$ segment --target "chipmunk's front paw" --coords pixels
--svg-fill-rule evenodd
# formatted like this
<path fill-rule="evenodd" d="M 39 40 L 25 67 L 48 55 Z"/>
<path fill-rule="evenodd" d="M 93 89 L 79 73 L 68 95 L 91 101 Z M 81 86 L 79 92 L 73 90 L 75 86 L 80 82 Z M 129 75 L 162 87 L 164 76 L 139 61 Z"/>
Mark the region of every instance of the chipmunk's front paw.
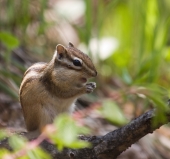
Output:
<path fill-rule="evenodd" d="M 91 83 L 87 83 L 86 86 L 86 93 L 91 93 L 96 87 L 96 83 L 94 82 L 89 82 Z"/>

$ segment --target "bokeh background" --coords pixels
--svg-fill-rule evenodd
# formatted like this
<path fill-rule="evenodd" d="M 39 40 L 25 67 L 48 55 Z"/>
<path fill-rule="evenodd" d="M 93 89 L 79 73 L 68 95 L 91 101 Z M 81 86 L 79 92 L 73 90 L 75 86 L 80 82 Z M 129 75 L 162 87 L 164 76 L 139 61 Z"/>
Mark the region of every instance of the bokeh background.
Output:
<path fill-rule="evenodd" d="M 34 63 L 40 61 L 44 61 L 48 62 L 51 58 L 55 50 L 56 44 L 68 45 L 68 41 L 72 43 L 78 48 L 89 55 L 93 60 L 97 68 L 99 74 L 97 78 L 92 80 L 97 82 L 97 88 L 93 94 L 83 96 L 78 105 L 85 103 L 100 103 L 103 120 L 93 131 L 94 134 L 104 134 L 108 130 L 112 129 L 111 123 L 117 126 L 122 125 L 143 113 L 149 109 L 157 107 L 157 117 L 154 121 L 166 120 L 162 113 L 168 109 L 166 103 L 168 99 L 170 90 L 170 1 L 168 0 L 47 0 L 0 0 L 0 128 L 10 127 L 21 128 L 24 124 L 18 96 L 19 87 L 25 70 Z M 152 135 L 132 147 L 129 153 L 132 158 L 151 158 L 158 159 L 163 158 L 167 159 L 170 158 L 170 127 L 167 125 Z M 110 124 L 103 122 L 104 118 L 108 119 Z M 89 124 L 94 128 L 95 123 L 94 121 Z M 92 113 L 93 118 L 98 118 Z M 123 158 L 128 158 L 128 154 Z"/>

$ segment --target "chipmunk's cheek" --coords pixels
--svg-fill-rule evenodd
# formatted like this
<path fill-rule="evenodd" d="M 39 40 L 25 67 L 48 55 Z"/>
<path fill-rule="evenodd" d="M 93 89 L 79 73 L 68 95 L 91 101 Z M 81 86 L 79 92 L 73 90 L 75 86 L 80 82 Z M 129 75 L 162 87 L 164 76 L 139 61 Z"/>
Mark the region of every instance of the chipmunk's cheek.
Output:
<path fill-rule="evenodd" d="M 81 79 L 80 77 L 80 82 L 85 83 L 87 82 L 87 78 L 83 77 Z"/>
<path fill-rule="evenodd" d="M 76 87 L 81 88 L 79 87 L 84 87 L 86 85 L 87 79 L 88 78 L 82 77 L 81 79 L 80 77 L 76 83 Z"/>

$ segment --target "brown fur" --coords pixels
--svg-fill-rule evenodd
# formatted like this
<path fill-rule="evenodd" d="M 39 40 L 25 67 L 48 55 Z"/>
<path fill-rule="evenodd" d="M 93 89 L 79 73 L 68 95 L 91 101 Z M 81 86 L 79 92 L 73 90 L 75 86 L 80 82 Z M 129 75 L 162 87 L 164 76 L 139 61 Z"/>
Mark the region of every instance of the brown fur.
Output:
<path fill-rule="evenodd" d="M 55 53 L 52 59 L 49 63 L 37 63 L 32 66 L 25 72 L 23 80 L 20 87 L 20 99 L 26 124 L 27 130 L 30 131 L 41 131 L 46 124 L 52 123 L 55 117 L 59 114 L 64 112 L 68 113 L 72 112 L 73 106 L 74 108 L 74 103 L 77 97 L 83 94 L 92 92 L 95 87 L 95 83 L 87 83 L 89 84 L 82 83 L 81 78 L 88 78 L 96 76 L 97 74 L 96 70 L 90 58 L 82 52 L 74 47 L 74 46 L 69 44 L 69 47 L 65 47 L 61 45 L 58 45 L 57 48 L 58 53 Z M 73 62 L 74 57 L 80 58 L 83 62 L 83 65 L 80 67 L 74 66 L 72 60 Z"/>

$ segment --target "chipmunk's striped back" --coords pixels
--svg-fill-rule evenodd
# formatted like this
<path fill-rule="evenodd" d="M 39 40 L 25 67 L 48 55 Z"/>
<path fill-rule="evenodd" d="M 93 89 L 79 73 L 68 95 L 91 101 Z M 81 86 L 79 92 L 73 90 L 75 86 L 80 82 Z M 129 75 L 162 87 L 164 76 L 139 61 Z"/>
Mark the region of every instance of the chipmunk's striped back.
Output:
<path fill-rule="evenodd" d="M 37 63 L 35 63 L 35 64 L 28 68 L 24 74 L 23 80 L 20 87 L 19 93 L 21 96 L 22 92 L 22 88 L 25 88 L 27 84 L 28 84 L 34 80 L 37 79 L 39 79 L 41 74 L 45 68 L 47 63 L 41 62 Z"/>

